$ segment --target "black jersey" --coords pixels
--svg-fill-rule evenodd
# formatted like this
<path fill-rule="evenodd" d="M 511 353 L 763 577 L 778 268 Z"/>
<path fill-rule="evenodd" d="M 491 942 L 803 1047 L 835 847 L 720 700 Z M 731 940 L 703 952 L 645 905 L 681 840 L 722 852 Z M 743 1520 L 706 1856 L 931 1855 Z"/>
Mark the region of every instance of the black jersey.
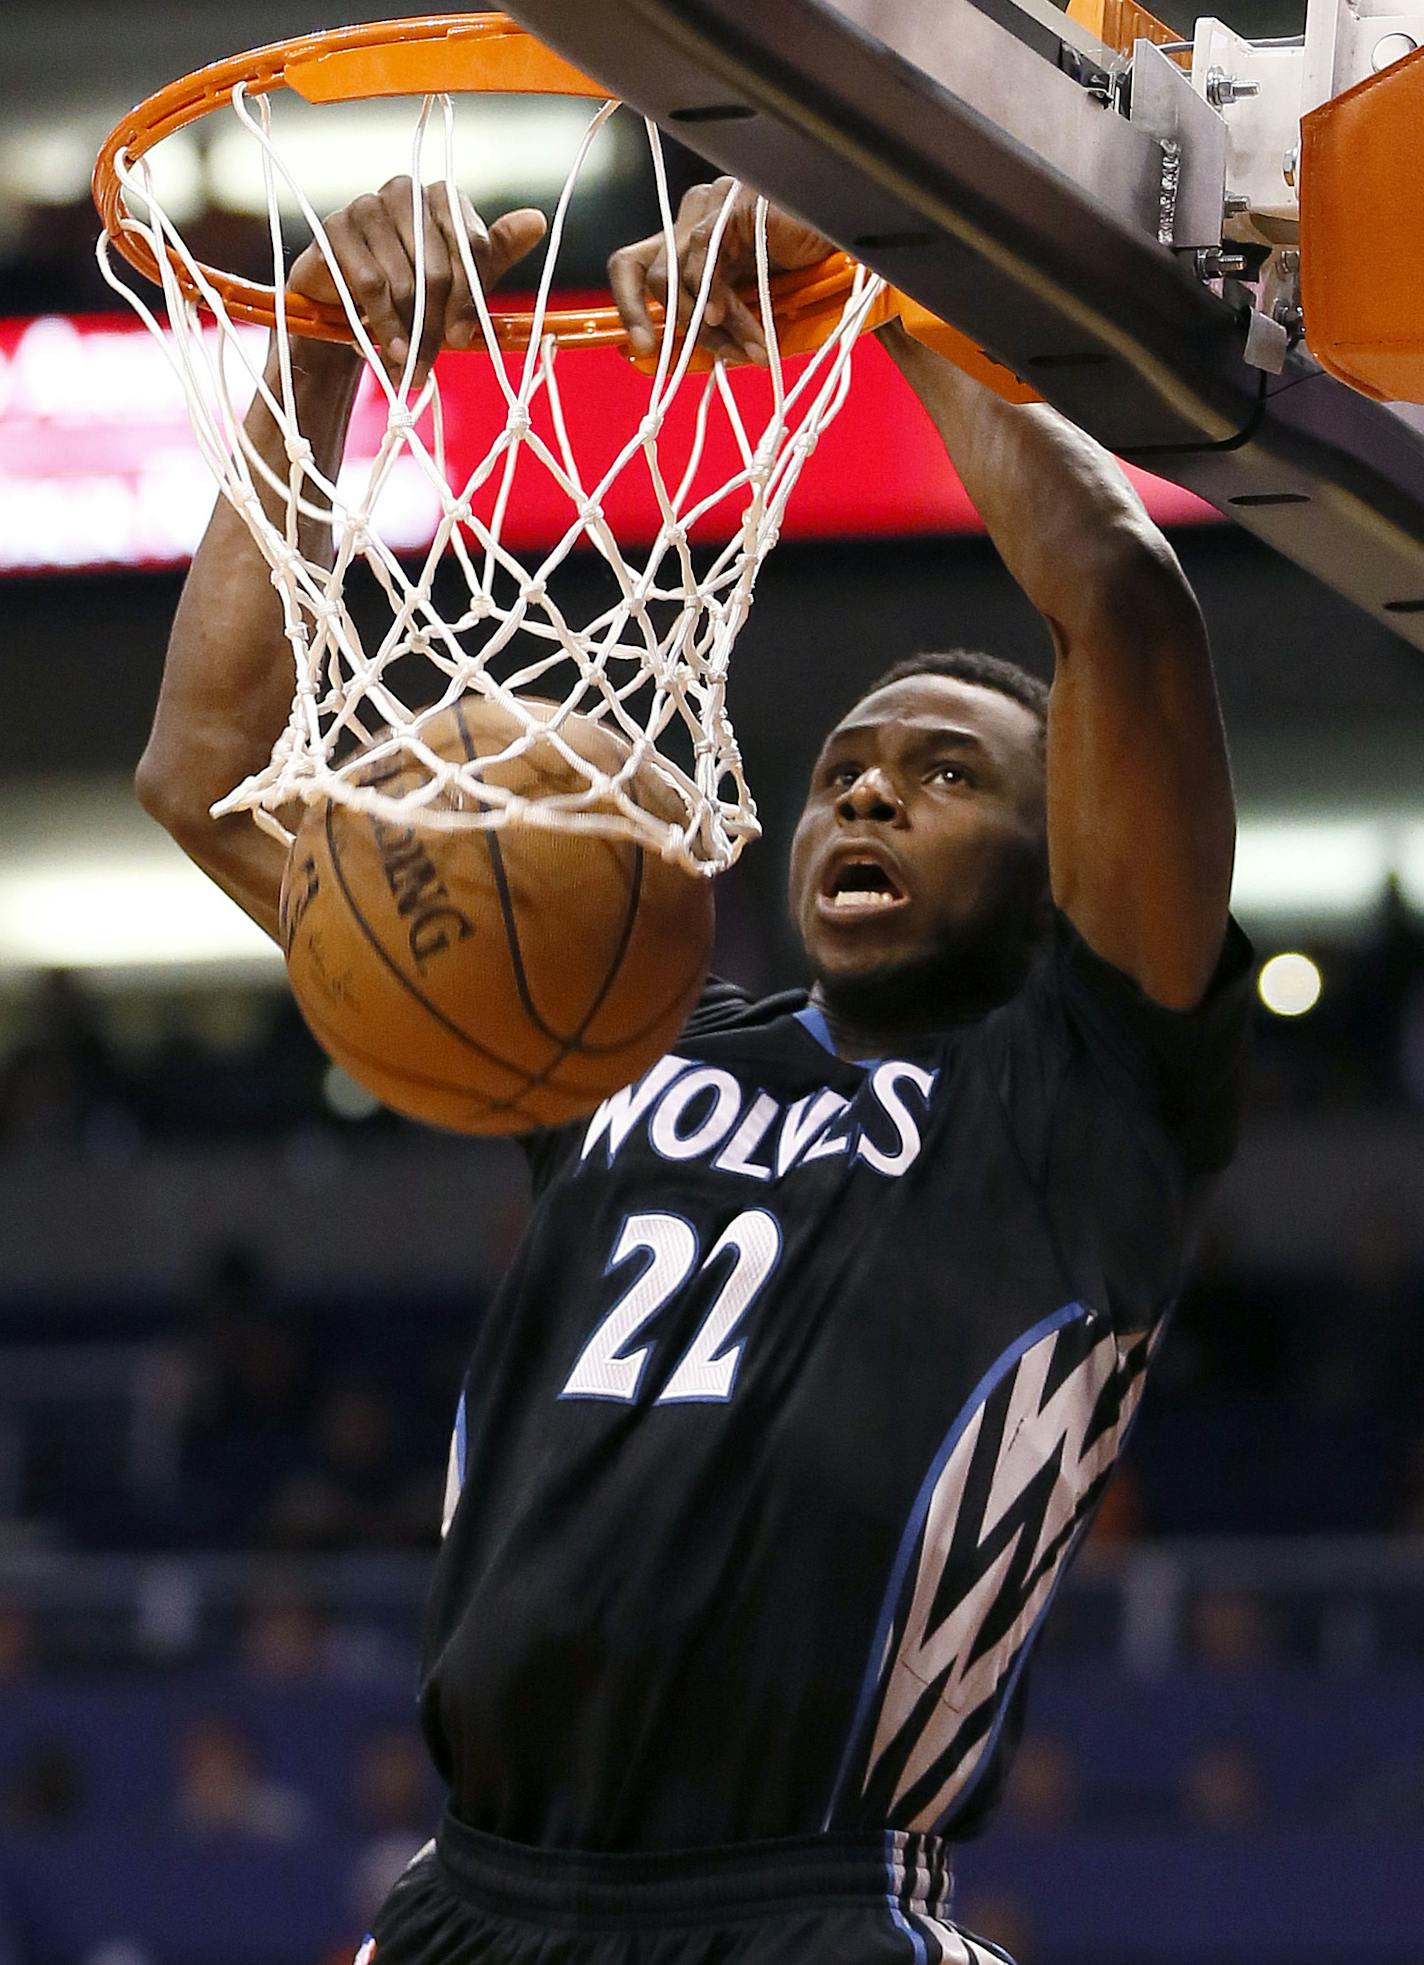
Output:
<path fill-rule="evenodd" d="M 964 1835 L 978 1827 L 1002 1779 L 1024 1665 L 1042 1616 L 1114 1462 L 1180 1274 L 1204 1186 L 1234 1146 L 1246 1039 L 1249 945 L 1233 925 L 1208 998 L 1191 1014 L 1156 1006 L 1056 916 L 1050 950 L 1006 1005 L 875 1062 L 843 1062 L 802 993 L 757 1001 L 713 983 L 675 1051 L 579 1125 L 530 1140 L 536 1199 L 526 1238 L 479 1334 L 455 1427 L 450 1508 L 431 1609 L 423 1695 L 426 1729 L 461 1821 L 488 1834 L 557 1849 L 669 1849 L 866 1828 Z"/>

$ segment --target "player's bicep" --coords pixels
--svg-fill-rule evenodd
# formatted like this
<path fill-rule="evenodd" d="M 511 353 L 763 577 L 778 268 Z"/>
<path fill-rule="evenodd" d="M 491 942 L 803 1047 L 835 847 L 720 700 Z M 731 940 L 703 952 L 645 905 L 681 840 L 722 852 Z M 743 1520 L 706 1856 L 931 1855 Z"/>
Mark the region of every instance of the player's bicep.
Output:
<path fill-rule="evenodd" d="M 1138 562 L 1129 557 L 1103 581 L 1102 603 L 1068 642 L 1060 633 L 1048 718 L 1048 820 L 1053 899 L 1096 955 L 1133 979 L 1151 1000 L 1173 1010 L 1189 1010 L 1202 1000 L 1224 945 L 1234 850 L 1234 806 L 1226 748 L 1205 632 L 1194 599 L 1172 566 L 1158 565 L 1149 554 Z"/>

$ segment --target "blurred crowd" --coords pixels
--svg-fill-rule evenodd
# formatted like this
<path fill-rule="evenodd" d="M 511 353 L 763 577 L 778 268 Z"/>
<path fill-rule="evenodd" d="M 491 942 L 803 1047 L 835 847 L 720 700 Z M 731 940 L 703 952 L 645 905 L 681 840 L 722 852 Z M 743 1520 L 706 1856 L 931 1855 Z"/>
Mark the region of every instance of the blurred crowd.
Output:
<path fill-rule="evenodd" d="M 1383 890 L 1373 919 L 1360 934 L 1314 947 L 1309 940 L 1292 944 L 1312 956 L 1321 972 L 1322 992 L 1316 1008 L 1301 1017 L 1283 1018 L 1262 1013 L 1258 1021 L 1251 1111 L 1256 1117 L 1284 1111 L 1329 1120 L 1335 1113 L 1382 1107 L 1424 1112 L 1424 923 L 1391 880 Z M 1264 958 L 1272 951 L 1268 937 L 1258 934 L 1258 953 Z"/>
<path fill-rule="evenodd" d="M 238 1250 L 221 1256 L 169 1356 L 178 1445 L 173 1488 L 184 1514 L 184 1534 L 206 1546 L 255 1546 L 293 1551 L 330 1551 L 428 1546 L 438 1524 L 448 1417 L 455 1379 L 444 1374 L 454 1360 L 430 1332 L 409 1360 L 399 1357 L 399 1344 L 383 1345 L 381 1359 L 362 1361 L 351 1341 L 323 1357 L 315 1331 L 274 1313 L 255 1263 Z"/>
<path fill-rule="evenodd" d="M 71 1546 L 129 1549 L 265 1550 L 296 1555 L 413 1549 L 431 1547 L 439 1526 L 450 1426 L 479 1297 L 425 1292 L 414 1315 L 382 1299 L 300 1302 L 278 1296 L 254 1251 L 220 1249 L 187 1294 L 174 1303 L 128 1305 L 135 1364 L 131 1402 L 86 1403 L 83 1453 L 77 1456 L 65 1402 L 51 1401 L 31 1414 L 20 1509 L 44 1540 Z M 9 1319 L 29 1345 L 44 1329 L 44 1311 L 30 1306 Z M 137 1410 L 146 1437 L 136 1453 L 133 1432 Z M 8 1321 L 0 1302 L 0 1361 Z M 50 1351 L 62 1360 L 63 1338 Z"/>
<path fill-rule="evenodd" d="M 375 1905 L 433 1831 L 440 1793 L 412 1716 L 389 1695 L 384 1706 L 359 1687 L 332 1625 L 274 1600 L 254 1608 L 232 1662 L 221 1672 L 170 1679 L 162 1723 L 140 1732 L 145 1695 L 117 1681 L 81 1697 L 82 1710 L 37 1699 L 25 1728 L 0 1719 L 0 1835 L 34 1846 L 100 1826 L 121 1803 L 127 1827 L 162 1839 L 173 1851 L 343 1850 L 348 1930 L 339 1939 L 348 1959 Z M 1394 1709 L 1343 1681 L 1333 1719 L 1302 1724 L 1310 1684 L 1283 1671 L 1268 1621 L 1249 1597 L 1202 1597 L 1191 1622 L 1186 1656 L 1175 1677 L 1145 1691 L 1126 1675 L 1043 1666 L 1028 1732 L 1016 1754 L 998 1832 L 1018 1847 L 1070 1846 L 1082 1835 L 1187 1838 L 1225 1850 L 1234 1839 L 1318 1835 L 1407 1837 L 1424 1829 L 1424 1718 L 1415 1689 Z M 1011 1949 L 1021 1965 L 1048 1955 L 1033 1894 L 976 1888 L 976 1850 L 961 1851 L 964 1919 Z M 34 1655 L 0 1644 L 0 1693 L 17 1694 L 41 1680 Z"/>
<path fill-rule="evenodd" d="M 135 1154 L 152 1142 L 240 1137 L 282 1138 L 297 1130 L 339 1122 L 323 1091 L 327 1065 L 286 990 L 199 993 L 176 1002 L 115 1003 L 94 997 L 70 971 L 49 971 L 38 979 L 25 1000 L 11 1006 L 10 1041 L 0 1067 L 0 1160 L 77 1151 L 100 1159 Z"/>
<path fill-rule="evenodd" d="M 295 1728 L 296 1754 L 280 1755 L 260 1704 L 305 1690 L 327 1700 L 342 1678 L 319 1625 L 307 1657 L 275 1662 L 245 1645 L 230 1671 L 189 1685 L 169 1682 L 180 1711 L 138 1736 L 126 1721 L 121 1690 L 108 1708 L 89 1712 L 89 1729 L 47 1719 L 42 1700 L 19 1728 L 8 1728 L 0 1769 L 0 1840 L 13 1849 L 61 1847 L 92 1831 L 118 1828 L 180 1856 L 336 1849 L 346 1877 L 334 1894 L 340 1926 L 332 1930 L 332 1956 L 347 1965 L 375 1911 L 401 1872 L 431 1836 L 440 1808 L 440 1787 L 405 1700 L 386 1699 L 384 1710 L 357 1702 L 334 1733 L 307 1735 Z M 116 1814 L 114 1771 L 122 1757 L 128 1795 Z M 23 1710 L 24 1683 L 14 1677 L 0 1679 Z"/>
<path fill-rule="evenodd" d="M 217 1708 L 197 1713 L 179 1726 L 169 1768 L 167 1799 L 147 1826 L 196 1842 L 249 1841 L 273 1843 L 298 1841 L 322 1824 L 322 1807 L 312 1795 L 270 1771 L 254 1733 Z M 359 1872 L 387 1887 L 429 1835 L 438 1811 L 438 1783 L 415 1729 L 392 1726 L 367 1735 L 354 1744 L 346 1774 L 350 1802 L 337 1825 L 359 1839 Z M 37 1738 L 7 1772 L 0 1798 L 0 1827 L 18 1834 L 40 1834 L 73 1828 L 92 1813 L 81 1754 L 64 1741 Z"/>
<path fill-rule="evenodd" d="M 0 315 L 110 312 L 122 306 L 99 272 L 94 250 L 100 227 L 93 201 L 87 195 L 68 201 L 10 205 L 0 260 Z M 255 280 L 271 279 L 271 245 L 266 222 L 252 215 L 211 207 L 187 221 L 183 232 L 197 259 Z"/>

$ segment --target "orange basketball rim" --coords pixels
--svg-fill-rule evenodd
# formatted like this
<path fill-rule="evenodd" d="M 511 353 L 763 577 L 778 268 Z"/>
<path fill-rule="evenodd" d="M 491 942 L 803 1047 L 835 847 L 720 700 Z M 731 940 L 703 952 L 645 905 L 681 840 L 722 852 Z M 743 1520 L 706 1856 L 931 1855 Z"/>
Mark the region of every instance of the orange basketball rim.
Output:
<path fill-rule="evenodd" d="M 161 284 L 160 268 L 147 233 L 130 218 L 120 174 L 168 136 L 229 105 L 239 85 L 252 98 L 288 89 L 312 104 L 463 93 L 545 94 L 605 101 L 609 93 L 500 12 L 437 15 L 371 23 L 310 34 L 225 59 L 185 76 L 138 104 L 109 133 L 94 169 L 93 195 L 107 232 L 121 254 L 146 277 Z M 817 347 L 836 326 L 854 275 L 855 262 L 836 251 L 815 267 L 773 277 L 771 287 L 782 352 L 795 353 Z M 626 347 L 626 332 L 612 304 L 545 313 L 542 330 L 564 345 Z M 275 326 L 279 299 L 275 289 L 197 262 L 233 319 Z M 351 342 L 353 329 L 342 308 L 288 294 L 284 309 L 291 332 L 318 339 Z M 528 348 L 536 317 L 527 311 L 491 309 L 496 338 L 502 350 Z M 166 252 L 180 289 L 195 302 L 204 297 L 181 258 L 169 248 Z"/>

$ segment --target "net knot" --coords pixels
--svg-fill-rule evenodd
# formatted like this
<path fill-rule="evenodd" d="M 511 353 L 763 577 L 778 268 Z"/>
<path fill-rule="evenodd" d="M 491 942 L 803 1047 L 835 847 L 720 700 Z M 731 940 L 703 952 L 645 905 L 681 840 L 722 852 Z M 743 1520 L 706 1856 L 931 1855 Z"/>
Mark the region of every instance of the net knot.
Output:
<path fill-rule="evenodd" d="M 313 459 L 313 451 L 310 444 L 294 426 L 286 434 L 285 449 L 289 464 L 300 465 L 305 469 L 311 466 Z"/>
<path fill-rule="evenodd" d="M 510 406 L 507 417 L 506 427 L 510 435 L 517 438 L 522 438 L 528 435 L 531 428 L 531 419 L 528 406 L 520 400 Z"/>
<path fill-rule="evenodd" d="M 547 589 L 544 582 L 536 579 L 524 583 L 520 590 L 520 600 L 527 605 L 541 605 L 547 597 Z"/>
<path fill-rule="evenodd" d="M 414 430 L 416 419 L 408 404 L 402 401 L 397 401 L 391 405 L 387 420 L 388 433 L 405 435 Z"/>

